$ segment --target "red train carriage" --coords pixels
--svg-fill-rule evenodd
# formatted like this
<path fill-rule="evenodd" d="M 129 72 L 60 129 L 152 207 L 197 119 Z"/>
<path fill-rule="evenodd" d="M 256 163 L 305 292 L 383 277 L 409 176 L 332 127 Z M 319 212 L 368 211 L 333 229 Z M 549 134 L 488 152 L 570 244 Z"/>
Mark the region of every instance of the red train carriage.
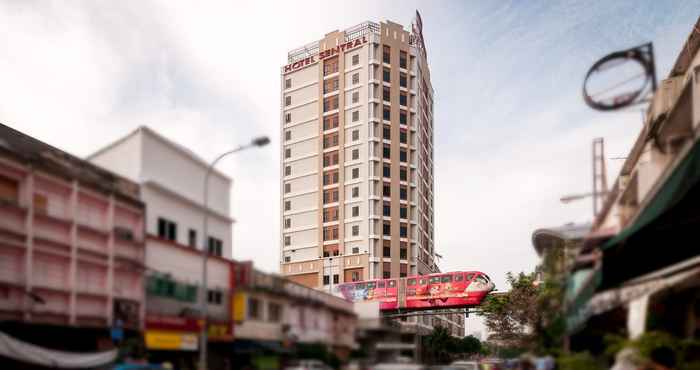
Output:
<path fill-rule="evenodd" d="M 475 271 L 468 272 L 453 272 L 425 275 L 413 276 L 405 278 L 364 281 L 342 284 L 338 286 L 338 290 L 343 297 L 351 301 L 379 301 L 381 310 L 391 310 L 399 308 L 426 309 L 452 307 L 466 307 L 479 305 L 488 293 L 494 289 L 494 284 L 485 273 Z"/>

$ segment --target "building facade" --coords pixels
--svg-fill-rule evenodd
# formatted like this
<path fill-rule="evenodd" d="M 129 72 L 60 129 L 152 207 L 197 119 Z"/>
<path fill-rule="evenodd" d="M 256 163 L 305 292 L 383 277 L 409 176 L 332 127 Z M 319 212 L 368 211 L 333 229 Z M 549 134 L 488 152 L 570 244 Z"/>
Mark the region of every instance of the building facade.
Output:
<path fill-rule="evenodd" d="M 142 329 L 144 313 L 143 266 L 145 257 L 144 242 L 145 208 L 139 197 L 140 190 L 138 184 L 0 124 L 0 319 L 5 333 L 18 334 L 21 339 L 40 346 L 82 352 L 113 347 L 108 328 L 119 327 L 137 334 Z M 17 322 L 16 332 L 10 327 Z"/>
<path fill-rule="evenodd" d="M 288 64 L 281 68 L 281 221 L 281 273 L 299 283 L 312 287 L 331 286 L 342 282 L 430 273 L 437 270 L 433 238 L 433 94 L 420 20 L 418 15 L 409 32 L 394 22 L 366 22 L 345 30 L 329 32 L 322 39 L 288 52 Z"/>
<path fill-rule="evenodd" d="M 146 329 L 145 336 L 147 348 L 152 351 L 173 351 L 188 352 L 176 360 L 188 364 L 194 364 L 199 343 L 199 298 L 202 274 L 203 224 L 204 212 L 208 212 L 208 234 L 205 239 L 209 255 L 208 262 L 207 307 L 210 344 L 233 341 L 232 306 L 232 228 L 233 220 L 230 215 L 230 197 L 231 179 L 215 170 L 210 178 L 208 210 L 203 207 L 203 183 L 208 164 L 187 149 L 146 127 L 139 127 L 134 131 L 90 156 L 89 160 L 124 176 L 141 185 L 141 199 L 147 205 L 145 270 L 148 275 Z M 215 358 L 211 360 L 218 363 L 224 360 Z"/>

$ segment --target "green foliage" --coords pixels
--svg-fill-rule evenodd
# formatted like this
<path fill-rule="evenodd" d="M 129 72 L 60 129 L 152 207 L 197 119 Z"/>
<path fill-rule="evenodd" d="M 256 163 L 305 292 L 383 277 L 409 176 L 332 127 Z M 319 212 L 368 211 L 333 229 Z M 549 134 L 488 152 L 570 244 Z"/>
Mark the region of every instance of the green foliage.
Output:
<path fill-rule="evenodd" d="M 611 361 L 619 351 L 627 347 L 635 347 L 643 357 L 648 358 L 654 349 L 665 347 L 669 348 L 677 354 L 676 359 L 680 369 L 700 369 L 700 341 L 696 340 L 684 340 L 674 337 L 667 332 L 651 331 L 644 334 L 635 340 L 630 340 L 624 337 L 617 335 L 607 335 L 604 339 L 606 346 L 605 354 Z"/>
<path fill-rule="evenodd" d="M 442 327 L 435 327 L 431 333 L 423 339 L 423 350 L 425 360 L 430 363 L 447 363 L 459 357 L 465 357 L 476 354 L 485 352 L 480 340 L 473 336 L 467 336 L 462 338 L 458 338 L 451 336 L 448 330 Z"/>
<path fill-rule="evenodd" d="M 315 359 L 319 360 L 336 369 L 340 368 L 341 362 L 339 358 L 333 353 L 328 351 L 327 347 L 322 343 L 316 342 L 318 343 L 298 343 L 296 350 L 296 359 Z"/>
<path fill-rule="evenodd" d="M 601 370 L 606 369 L 606 367 L 597 362 L 588 352 L 583 352 L 560 356 L 557 360 L 558 364 L 558 368 L 561 370 L 595 370 L 599 369 Z"/>

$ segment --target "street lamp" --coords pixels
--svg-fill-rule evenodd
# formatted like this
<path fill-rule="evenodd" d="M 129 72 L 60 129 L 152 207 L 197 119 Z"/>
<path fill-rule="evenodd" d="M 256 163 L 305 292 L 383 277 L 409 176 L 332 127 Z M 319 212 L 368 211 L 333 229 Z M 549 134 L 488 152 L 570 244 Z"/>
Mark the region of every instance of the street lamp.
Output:
<path fill-rule="evenodd" d="M 208 292 L 207 283 L 207 271 L 209 250 L 208 249 L 208 218 L 209 214 L 208 203 L 208 196 L 209 178 L 216 165 L 220 160 L 229 155 L 253 147 L 261 147 L 269 144 L 270 140 L 267 136 L 262 136 L 253 139 L 250 143 L 242 145 L 224 153 L 215 158 L 209 165 L 204 178 L 203 191 L 203 207 L 204 205 L 203 228 L 202 275 L 202 291 L 200 295 L 200 306 L 201 324 L 200 335 L 199 358 L 200 370 L 207 370 L 207 296 Z"/>
<path fill-rule="evenodd" d="M 567 195 L 560 198 L 560 201 L 565 204 L 569 203 L 589 197 L 594 196 L 594 193 L 590 192 L 589 193 L 575 194 Z"/>

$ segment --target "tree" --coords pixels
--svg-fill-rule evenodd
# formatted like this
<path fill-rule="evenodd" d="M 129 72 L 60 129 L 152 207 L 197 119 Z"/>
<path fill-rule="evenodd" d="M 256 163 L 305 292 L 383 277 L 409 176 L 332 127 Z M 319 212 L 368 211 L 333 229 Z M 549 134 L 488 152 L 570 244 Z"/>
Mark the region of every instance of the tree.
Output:
<path fill-rule="evenodd" d="M 446 328 L 440 327 L 435 327 L 430 335 L 426 336 L 423 341 L 424 345 L 424 357 L 427 362 L 432 363 L 447 363 L 459 357 L 467 357 L 476 354 L 482 353 L 484 349 L 480 340 L 473 336 L 468 336 L 461 338 L 453 337 Z"/>

